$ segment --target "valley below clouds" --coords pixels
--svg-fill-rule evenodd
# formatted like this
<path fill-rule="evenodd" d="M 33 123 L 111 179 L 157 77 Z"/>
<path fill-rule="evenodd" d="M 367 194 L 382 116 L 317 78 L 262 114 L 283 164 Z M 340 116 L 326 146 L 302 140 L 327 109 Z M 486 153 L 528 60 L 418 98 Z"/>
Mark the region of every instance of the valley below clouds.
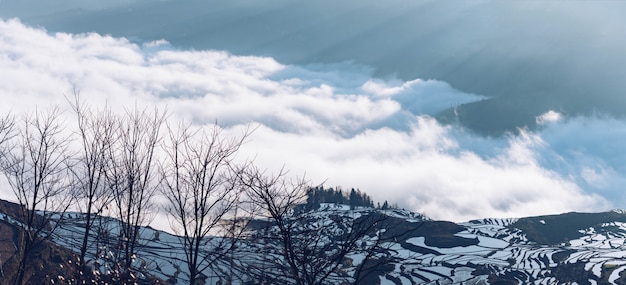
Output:
<path fill-rule="evenodd" d="M 253 159 L 263 168 L 277 172 L 283 167 L 290 170 L 290 175 L 305 175 L 312 185 L 323 184 L 328 187 L 358 188 L 380 201 L 387 200 L 407 209 L 423 213 L 430 217 L 460 222 L 483 217 L 517 217 L 577 211 L 597 211 L 626 207 L 623 187 L 626 177 L 626 121 L 602 114 L 568 116 L 555 109 L 537 117 L 537 129 L 520 128 L 499 136 L 478 135 L 452 119 L 445 123 L 436 120 L 437 113 L 465 104 L 489 100 L 488 96 L 463 92 L 440 80 L 417 78 L 408 80 L 377 77 L 371 68 L 349 62 L 329 64 L 285 64 L 271 57 L 237 55 L 224 50 L 199 50 L 177 47 L 164 40 L 140 43 L 123 38 L 92 33 L 78 34 L 51 32 L 24 24 L 19 19 L 2 19 L 0 23 L 0 109 L 3 114 L 18 114 L 57 105 L 66 111 L 68 125 L 72 123 L 70 107 L 66 98 L 77 91 L 92 106 L 108 105 L 121 112 L 132 107 L 167 109 L 172 120 L 184 120 L 196 125 L 217 124 L 225 128 L 225 135 L 239 135 L 246 127 L 256 129 L 238 155 L 239 160 Z"/>

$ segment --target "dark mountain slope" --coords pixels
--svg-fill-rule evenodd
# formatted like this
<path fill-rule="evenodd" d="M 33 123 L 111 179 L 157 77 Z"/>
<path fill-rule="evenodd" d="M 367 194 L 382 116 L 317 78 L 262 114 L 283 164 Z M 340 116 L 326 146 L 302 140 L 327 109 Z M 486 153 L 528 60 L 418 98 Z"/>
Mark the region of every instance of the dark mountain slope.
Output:
<path fill-rule="evenodd" d="M 66 248 L 50 242 L 43 242 L 36 247 L 30 257 L 28 262 L 30 265 L 27 269 L 25 275 L 25 279 L 28 284 L 48 284 L 49 280 L 57 279 L 60 275 L 69 278 L 75 275 L 78 271 L 63 265 L 73 261 L 75 257 L 72 251 Z M 19 205 L 2 200 L 0 200 L 0 284 L 10 284 L 18 267 L 18 256 L 17 258 L 20 237 L 24 232 L 20 222 L 20 216 L 21 209 Z"/>
<path fill-rule="evenodd" d="M 610 226 L 605 224 L 615 222 L 626 223 L 626 214 L 614 211 L 613 212 L 595 213 L 578 213 L 574 212 L 557 215 L 530 217 L 521 219 L 510 227 L 521 230 L 525 233 L 528 240 L 544 245 L 554 245 L 565 244 L 571 240 L 575 240 L 584 237 L 589 229 L 596 229 L 602 233 L 624 233 L 622 229 L 615 225 Z"/>

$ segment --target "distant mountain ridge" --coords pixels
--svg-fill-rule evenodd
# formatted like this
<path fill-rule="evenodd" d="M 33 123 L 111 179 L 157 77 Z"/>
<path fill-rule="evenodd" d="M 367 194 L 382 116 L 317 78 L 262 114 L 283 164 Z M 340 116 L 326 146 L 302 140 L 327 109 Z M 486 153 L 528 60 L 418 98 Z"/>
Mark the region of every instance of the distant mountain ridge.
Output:
<path fill-rule="evenodd" d="M 368 257 L 358 253 L 348 254 L 328 279 L 331 284 L 349 284 L 356 268 L 368 258 L 384 262 L 360 284 L 614 284 L 626 284 L 626 212 L 621 210 L 599 213 L 570 213 L 513 219 L 483 219 L 462 223 L 435 221 L 416 213 L 398 209 L 385 210 L 368 207 L 352 207 L 338 204 L 322 203 L 319 208 L 308 212 L 298 222 L 298 226 L 304 228 L 318 224 L 325 228 L 323 232 L 330 233 L 356 219 L 367 217 L 384 217 L 384 222 L 361 242 L 365 243 L 388 236 L 394 238 L 386 240 Z M 137 261 L 148 277 L 166 284 L 186 284 L 182 249 L 179 237 L 147 227 L 143 229 Z M 203 273 L 205 284 L 224 284 L 229 274 L 238 276 L 230 280 L 237 284 L 258 284 L 262 282 L 234 269 L 234 263 L 252 268 L 270 260 L 270 257 L 280 253 L 280 249 L 270 240 L 256 237 L 252 234 L 238 241 L 238 249 L 228 256 L 232 259 L 220 263 Z M 61 268 L 78 245 L 76 237 L 83 225 L 81 214 L 70 213 L 61 221 L 62 226 L 49 245 L 56 254 L 41 255 L 39 263 L 48 264 L 38 275 L 53 276 L 46 270 L 56 270 L 55 275 L 63 274 Z M 20 223 L 12 217 L 17 205 L 2 201 L 1 205 L 0 223 L 3 228 L 19 229 Z M 95 246 L 96 240 L 94 235 L 91 257 L 106 256 L 107 252 L 98 252 L 107 247 L 102 244 Z M 115 232 L 116 221 L 110 218 L 102 218 L 103 227 Z M 262 231 L 271 232 L 274 224 L 262 222 L 256 230 L 262 238 Z M 7 251 L 2 252 L 2 272 L 8 271 Z M 3 249 L 9 248 L 13 240 L 4 238 L 0 242 Z M 263 267 L 268 276 L 272 274 L 272 266 Z M 108 268 L 99 267 L 103 274 Z M 95 261 L 91 264 L 105 265 Z M 49 266 L 56 263 L 60 266 Z"/>

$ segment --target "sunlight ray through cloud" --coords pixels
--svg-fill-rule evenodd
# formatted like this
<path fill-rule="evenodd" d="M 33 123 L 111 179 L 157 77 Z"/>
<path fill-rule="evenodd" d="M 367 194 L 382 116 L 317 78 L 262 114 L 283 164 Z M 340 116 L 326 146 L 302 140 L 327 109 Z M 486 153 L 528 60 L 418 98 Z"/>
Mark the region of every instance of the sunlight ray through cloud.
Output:
<path fill-rule="evenodd" d="M 223 51 L 178 51 L 163 40 L 139 46 L 125 39 L 95 34 L 50 34 L 43 30 L 29 27 L 16 20 L 0 21 L 0 83 L 1 113 L 18 113 L 55 104 L 68 109 L 65 97 L 76 90 L 93 105 L 108 104 L 118 109 L 135 106 L 167 108 L 174 117 L 190 121 L 197 125 L 218 123 L 234 134 L 249 124 L 257 127 L 239 157 L 255 157 L 262 168 L 278 169 L 284 165 L 295 175 L 305 174 L 312 184 L 360 188 L 378 200 L 386 200 L 436 218 L 460 221 L 483 217 L 514 217 L 571 211 L 590 211 L 623 206 L 626 199 L 616 200 L 618 184 L 625 181 L 626 171 L 623 154 L 626 147 L 617 142 L 626 138 L 626 123 L 620 120 L 597 118 L 566 118 L 553 110 L 537 118 L 543 127 L 535 132 L 521 130 L 518 134 L 492 138 L 480 137 L 456 125 L 444 125 L 431 118 L 434 114 L 457 105 L 483 100 L 483 96 L 461 92 L 442 81 L 417 79 L 406 82 L 373 78 L 367 70 L 345 64 L 311 67 L 284 65 L 269 57 L 239 56 Z"/>

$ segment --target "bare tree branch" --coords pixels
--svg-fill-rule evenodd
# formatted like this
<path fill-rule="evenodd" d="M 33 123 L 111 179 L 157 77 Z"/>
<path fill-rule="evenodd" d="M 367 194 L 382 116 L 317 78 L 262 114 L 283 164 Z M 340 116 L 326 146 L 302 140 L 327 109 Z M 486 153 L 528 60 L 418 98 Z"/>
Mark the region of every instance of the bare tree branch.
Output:
<path fill-rule="evenodd" d="M 21 219 L 25 230 L 20 238 L 19 252 L 20 264 L 14 284 L 21 284 L 25 281 L 25 270 L 27 266 L 27 261 L 33 249 L 51 236 L 58 224 L 58 220 L 68 208 L 71 202 L 66 194 L 71 187 L 71 181 L 68 175 L 70 159 L 69 147 L 70 138 L 63 133 L 63 129 L 59 121 L 60 111 L 56 107 L 46 112 L 35 111 L 34 113 L 24 116 L 21 122 L 18 136 L 14 137 L 12 148 L 6 152 L 2 161 L 2 168 L 9 184 L 18 202 L 22 206 Z"/>
<path fill-rule="evenodd" d="M 166 145 L 167 160 L 161 164 L 162 193 L 169 202 L 165 208 L 171 219 L 171 225 L 175 232 L 179 235 L 182 242 L 185 255 L 185 261 L 189 271 L 189 284 L 195 284 L 198 277 L 204 270 L 214 264 L 216 260 L 222 257 L 233 247 L 235 239 L 224 238 L 224 234 L 236 235 L 233 226 L 228 227 L 225 219 L 233 217 L 240 198 L 240 193 L 236 179 L 232 172 L 233 160 L 249 133 L 245 131 L 241 137 L 228 139 L 221 137 L 221 129 L 216 126 L 211 130 L 202 129 L 193 133 L 188 126 L 180 126 L 175 130 L 169 127 L 169 139 Z M 211 237 L 211 235 L 220 235 L 221 237 Z M 223 230 L 229 230 L 229 232 L 219 232 Z M 236 223 L 237 219 L 231 221 Z"/>
<path fill-rule="evenodd" d="M 245 249 L 237 253 L 242 261 L 237 263 L 243 283 L 250 281 L 254 284 L 300 284 L 304 285 L 323 284 L 358 284 L 377 271 L 376 265 L 386 265 L 390 259 L 380 258 L 395 242 L 396 238 L 401 238 L 407 232 L 397 231 L 387 234 L 384 229 L 392 224 L 392 218 L 371 208 L 367 208 L 357 211 L 354 206 L 338 206 L 312 211 L 303 205 L 309 188 L 303 179 L 286 180 L 286 171 L 281 170 L 278 175 L 269 176 L 253 166 L 249 165 L 239 171 L 238 175 L 246 193 L 246 198 L 250 205 L 245 208 L 254 210 L 254 220 L 250 224 L 246 247 L 254 252 L 245 253 Z M 352 265 L 353 256 L 360 256 L 360 263 Z"/>
<path fill-rule="evenodd" d="M 161 113 L 157 109 L 153 112 L 135 110 L 126 113 L 124 117 L 118 119 L 116 131 L 116 139 L 107 155 L 109 163 L 106 170 L 107 185 L 113 193 L 114 215 L 119 221 L 118 238 L 116 248 L 116 257 L 122 277 L 121 283 L 128 284 L 133 283 L 136 278 L 137 268 L 132 267 L 136 256 L 136 252 L 141 232 L 140 226 L 148 224 L 155 208 L 152 203 L 153 197 L 158 189 L 159 180 L 156 174 L 156 151 L 161 138 L 160 131 L 166 116 L 165 112 Z"/>
<path fill-rule="evenodd" d="M 9 114 L 4 117 L 0 118 L 0 157 L 1 159 L 8 148 L 7 142 L 11 140 L 15 135 L 15 118 Z"/>
<path fill-rule="evenodd" d="M 81 213 L 81 219 L 84 219 L 85 226 L 80 247 L 78 264 L 83 276 L 88 276 L 87 257 L 88 250 L 92 245 L 89 240 L 91 235 L 98 236 L 94 231 L 94 222 L 113 199 L 111 188 L 106 187 L 105 173 L 107 168 L 110 164 L 107 155 L 116 141 L 117 125 L 116 118 L 106 106 L 101 110 L 93 112 L 84 103 L 76 91 L 73 99 L 70 103 L 77 120 L 77 129 L 75 134 L 78 138 L 80 150 L 75 159 L 74 166 L 71 170 L 76 182 L 73 194 L 77 201 L 77 206 Z"/>

